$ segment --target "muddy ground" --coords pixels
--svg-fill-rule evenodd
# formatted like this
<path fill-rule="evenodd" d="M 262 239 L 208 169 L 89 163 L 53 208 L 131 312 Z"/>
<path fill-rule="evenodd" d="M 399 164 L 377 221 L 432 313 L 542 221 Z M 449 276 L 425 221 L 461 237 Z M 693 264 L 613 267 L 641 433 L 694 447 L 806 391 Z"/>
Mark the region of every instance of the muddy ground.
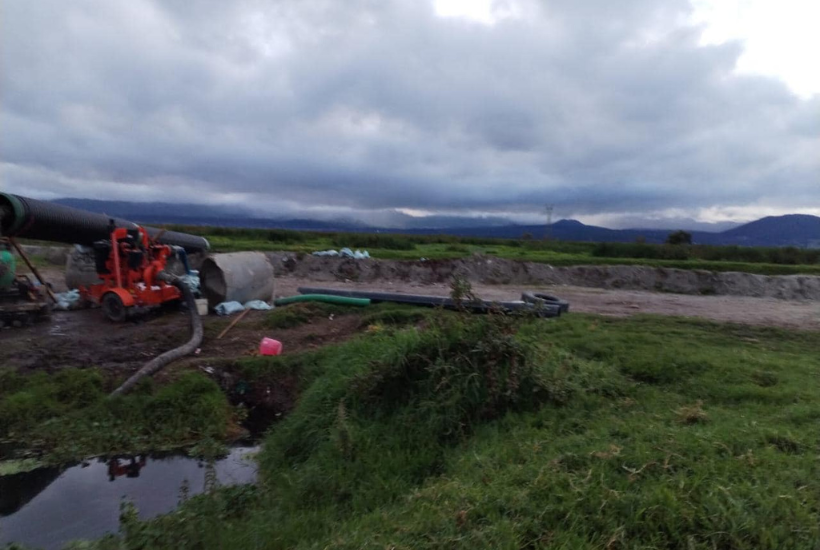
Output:
<path fill-rule="evenodd" d="M 30 371 L 39 370 L 48 372 L 68 367 L 98 366 L 116 373 L 119 378 L 134 371 L 153 357 L 186 341 L 189 333 L 187 316 L 178 310 L 153 314 L 140 321 L 118 325 L 108 322 L 98 309 L 67 312 L 55 312 L 50 322 L 27 328 L 0 330 L 0 362 L 4 366 Z M 644 313 L 704 318 L 710 320 L 805 330 L 820 330 L 820 301 L 775 299 L 770 297 L 728 296 L 702 296 L 618 289 L 603 289 L 564 285 L 491 284 L 474 282 L 473 289 L 480 298 L 491 300 L 515 300 L 523 291 L 538 290 L 557 295 L 570 301 L 572 312 L 622 316 Z M 198 354 L 184 360 L 178 368 L 202 368 L 217 367 L 240 357 L 254 355 L 262 336 L 274 337 L 284 342 L 284 353 L 292 353 L 343 340 L 362 330 L 355 316 L 318 319 L 307 325 L 285 330 L 266 328 L 263 323 L 265 312 L 251 312 L 220 341 L 215 337 L 231 320 L 212 316 L 205 317 L 205 340 Z M 357 282 L 321 271 L 314 277 L 301 273 L 291 274 L 279 264 L 275 291 L 277 296 L 293 295 L 301 285 L 447 296 L 450 288 L 446 282 L 383 277 L 375 280 Z M 60 290 L 62 277 L 61 268 L 44 268 L 44 275 Z"/>
<path fill-rule="evenodd" d="M 22 370 L 52 372 L 64 368 L 95 366 L 114 371 L 120 376 L 129 374 L 154 357 L 187 341 L 190 335 L 188 315 L 179 311 L 156 312 L 137 322 L 115 324 L 106 320 L 99 308 L 66 312 L 54 312 L 51 321 L 24 328 L 0 330 L 0 360 L 3 366 Z M 217 336 L 233 319 L 211 316 L 204 317 L 205 337 L 198 353 L 179 362 L 188 367 L 208 368 L 220 366 L 239 357 L 247 357 L 257 354 L 260 340 L 266 336 L 280 339 L 284 344 L 284 352 L 293 353 L 343 340 L 359 331 L 358 318 L 343 316 L 315 319 L 308 324 L 290 329 L 267 329 L 263 322 L 266 312 L 252 310 L 221 339 L 217 340 Z"/>

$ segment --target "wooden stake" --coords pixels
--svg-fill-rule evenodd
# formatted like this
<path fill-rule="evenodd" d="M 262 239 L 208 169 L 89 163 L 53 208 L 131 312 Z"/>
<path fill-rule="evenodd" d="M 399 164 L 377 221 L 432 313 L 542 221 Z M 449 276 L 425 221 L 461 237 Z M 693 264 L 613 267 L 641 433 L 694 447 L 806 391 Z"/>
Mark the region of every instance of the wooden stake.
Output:
<path fill-rule="evenodd" d="M 12 237 L 8 237 L 8 240 L 12 245 L 34 275 L 40 283 L 45 289 L 50 298 L 56 303 L 57 301 L 56 297 L 53 292 L 39 272 L 29 259 L 17 242 Z"/>
<path fill-rule="evenodd" d="M 218 335 L 216 339 L 218 340 L 222 338 L 229 331 L 250 311 L 250 308 L 246 309 L 237 317 Z"/>

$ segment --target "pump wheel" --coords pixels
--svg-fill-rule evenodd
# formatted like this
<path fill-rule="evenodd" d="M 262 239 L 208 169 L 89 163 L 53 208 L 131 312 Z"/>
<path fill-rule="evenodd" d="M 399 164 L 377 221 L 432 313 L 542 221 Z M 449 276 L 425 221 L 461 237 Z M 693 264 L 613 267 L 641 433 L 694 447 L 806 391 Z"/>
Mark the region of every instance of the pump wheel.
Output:
<path fill-rule="evenodd" d="M 126 320 L 128 311 L 121 298 L 117 294 L 110 292 L 103 296 L 101 304 L 103 311 L 108 319 L 114 322 L 121 322 Z"/>

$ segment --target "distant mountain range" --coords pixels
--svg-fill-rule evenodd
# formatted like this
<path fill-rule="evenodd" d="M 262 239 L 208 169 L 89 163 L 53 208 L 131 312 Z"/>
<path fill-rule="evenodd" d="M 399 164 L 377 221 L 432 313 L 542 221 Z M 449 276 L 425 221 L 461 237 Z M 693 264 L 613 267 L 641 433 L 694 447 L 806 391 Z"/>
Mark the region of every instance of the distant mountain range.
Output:
<path fill-rule="evenodd" d="M 790 246 L 820 248 L 820 217 L 794 214 L 790 215 L 767 217 L 721 232 L 689 231 L 695 244 L 758 246 Z M 479 236 L 505 238 L 519 238 L 524 234 L 528 234 L 537 239 L 543 238 L 548 232 L 549 236 L 558 240 L 589 242 L 635 242 L 639 240 L 649 243 L 663 243 L 674 228 L 666 229 L 612 229 L 584 224 L 575 220 L 560 220 L 549 227 L 542 225 L 521 225 L 498 227 L 476 227 L 461 229 L 410 231 L 414 233 L 443 233 L 461 236 Z"/>
<path fill-rule="evenodd" d="M 561 220 L 550 225 L 523 225 L 507 223 L 501 218 L 483 218 L 473 219 L 460 217 L 434 216 L 428 218 L 416 218 L 414 224 L 402 223 L 405 227 L 376 227 L 353 220 L 327 221 L 297 218 L 291 219 L 272 219 L 256 218 L 239 208 L 216 208 L 203 205 L 109 201 L 67 198 L 53 201 L 69 206 L 149 224 L 170 223 L 192 225 L 256 228 L 277 228 L 308 231 L 395 232 L 411 234 L 446 234 L 469 237 L 520 238 L 526 234 L 536 239 L 544 238 L 546 234 L 558 240 L 588 242 L 633 242 L 640 240 L 650 243 L 662 243 L 675 227 L 667 229 L 612 229 L 584 224 L 576 220 Z M 775 246 L 820 247 L 820 216 L 793 214 L 767 217 L 720 232 L 690 231 L 696 244 L 758 246 Z M 423 220 L 434 227 L 419 227 Z"/>

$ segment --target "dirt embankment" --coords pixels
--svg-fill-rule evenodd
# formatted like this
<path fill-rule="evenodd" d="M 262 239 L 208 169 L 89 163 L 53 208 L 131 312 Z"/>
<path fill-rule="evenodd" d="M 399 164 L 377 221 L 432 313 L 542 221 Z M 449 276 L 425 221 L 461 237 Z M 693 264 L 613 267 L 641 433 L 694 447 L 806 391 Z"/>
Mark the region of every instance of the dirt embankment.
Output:
<path fill-rule="evenodd" d="M 451 260 L 400 261 L 388 260 L 359 260 L 311 256 L 285 252 L 268 253 L 278 275 L 301 277 L 312 281 L 397 282 L 425 285 L 448 282 L 453 275 L 460 275 L 475 283 L 491 285 L 567 285 L 579 287 L 661 292 L 692 295 L 741 296 L 790 300 L 820 300 L 820 277 L 808 275 L 769 276 L 737 272 L 721 272 L 640 266 L 607 266 L 599 265 L 554 267 L 547 264 L 476 255 L 468 258 Z M 71 247 L 25 246 L 30 254 L 41 256 L 54 265 L 64 265 Z"/>
<path fill-rule="evenodd" d="M 790 300 L 820 300 L 820 277 L 807 275 L 769 276 L 735 272 L 719 272 L 638 266 L 582 266 L 554 267 L 546 264 L 480 256 L 454 260 L 401 261 L 381 260 L 359 260 L 309 256 L 298 257 L 292 253 L 268 253 L 278 274 L 313 281 L 333 281 L 372 282 L 389 281 L 427 285 L 446 282 L 454 275 L 462 276 L 475 283 L 494 285 L 569 285 L 579 287 L 648 291 L 695 295 L 741 296 Z"/>

